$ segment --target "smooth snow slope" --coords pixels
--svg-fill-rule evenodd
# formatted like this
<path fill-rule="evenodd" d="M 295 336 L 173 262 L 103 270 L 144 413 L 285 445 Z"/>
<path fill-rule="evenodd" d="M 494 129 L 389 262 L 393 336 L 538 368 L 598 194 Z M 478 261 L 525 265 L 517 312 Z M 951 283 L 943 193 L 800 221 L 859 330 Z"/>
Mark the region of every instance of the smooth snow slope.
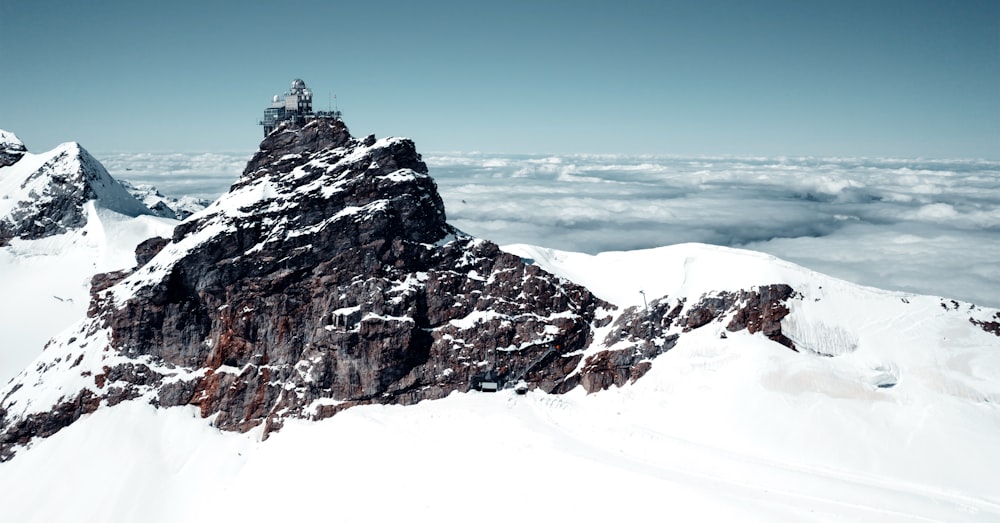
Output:
<path fill-rule="evenodd" d="M 799 354 L 745 330 L 720 339 L 721 323 L 684 334 L 675 348 L 654 360 L 651 371 L 634 384 L 586 396 L 580 389 L 564 396 L 468 393 L 407 407 L 358 406 L 321 422 L 293 420 L 263 443 L 258 434 L 218 433 L 190 407 L 158 410 L 137 400 L 101 409 L 0 465 L 0 492 L 5 492 L 4 516 L 12 521 L 258 521 L 291 520 L 379 521 L 404 518 L 414 521 L 606 520 L 767 521 L 1000 521 L 1000 339 L 969 323 L 969 318 L 987 318 L 997 312 L 938 298 L 900 294 L 855 286 L 758 253 L 689 244 L 651 250 L 590 256 L 522 246 L 508 249 L 592 287 L 600 297 L 642 304 L 636 283 L 653 299 L 665 294 L 697 300 L 697 293 L 785 281 L 801 293 L 784 324 L 804 350 Z M 825 358 L 809 350 L 840 352 Z"/>
<path fill-rule="evenodd" d="M 41 154 L 26 153 L 18 162 L 0 169 L 0 219 L 7 218 L 22 204 L 37 206 L 44 204 L 54 196 L 48 192 L 56 186 L 66 185 L 65 189 L 90 188 L 93 199 L 83 205 L 87 223 L 83 227 L 60 234 L 35 240 L 12 239 L 9 245 L 0 248 L 0 386 L 6 383 L 36 357 L 50 338 L 84 316 L 88 308 L 90 282 L 93 274 L 134 267 L 134 251 L 137 244 L 153 236 L 169 236 L 176 221 L 149 216 L 150 211 L 107 173 L 103 166 L 78 144 L 71 141 Z"/>
<path fill-rule="evenodd" d="M 169 236 L 177 220 L 149 216 L 129 217 L 99 207 L 92 201 L 85 205 L 89 220 L 83 228 L 52 237 L 29 241 L 14 239 L 8 246 L 0 247 L 0 287 L 4 296 L 0 301 L 0 385 L 5 384 L 33 360 L 42 350 L 48 340 L 83 317 L 89 305 L 91 279 L 93 274 L 135 267 L 134 249 L 139 243 L 153 236 Z"/>

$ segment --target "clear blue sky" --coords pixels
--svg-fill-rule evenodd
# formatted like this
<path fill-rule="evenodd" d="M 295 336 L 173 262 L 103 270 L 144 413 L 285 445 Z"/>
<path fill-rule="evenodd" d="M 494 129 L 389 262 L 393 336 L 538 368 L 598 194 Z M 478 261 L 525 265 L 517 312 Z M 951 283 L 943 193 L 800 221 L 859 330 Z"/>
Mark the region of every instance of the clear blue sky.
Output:
<path fill-rule="evenodd" d="M 318 108 L 335 92 L 353 134 L 409 135 L 421 149 L 529 153 L 606 153 L 863 156 L 1000 158 L 1000 1 L 741 1 L 473 2 L 363 1 L 241 2 L 175 0 L 171 2 L 0 0 L 0 127 L 16 132 L 31 150 L 42 151 L 64 141 L 78 141 L 94 152 L 254 150 L 262 135 L 257 120 L 273 94 L 285 92 L 293 78 L 302 77 L 314 91 Z"/>

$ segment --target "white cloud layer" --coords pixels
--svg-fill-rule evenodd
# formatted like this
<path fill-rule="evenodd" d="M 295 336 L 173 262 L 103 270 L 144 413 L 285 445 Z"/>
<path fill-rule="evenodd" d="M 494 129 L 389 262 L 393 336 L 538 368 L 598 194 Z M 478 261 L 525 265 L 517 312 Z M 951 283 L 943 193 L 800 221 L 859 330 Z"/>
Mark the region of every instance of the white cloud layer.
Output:
<path fill-rule="evenodd" d="M 235 182 L 243 170 L 253 153 L 128 153 L 94 154 L 114 177 L 136 183 L 147 183 L 153 185 L 164 195 L 175 198 L 190 196 L 213 200 L 228 190 L 231 184 Z"/>
<path fill-rule="evenodd" d="M 552 157 L 475 154 L 432 154 L 425 157 L 442 192 L 450 222 L 467 232 L 502 243 L 527 243 L 581 252 L 636 249 L 692 241 L 760 250 L 846 280 L 883 288 L 958 298 L 985 305 L 1000 306 L 1000 207 L 1000 162 L 830 158 L 689 158 L 583 155 Z"/>
<path fill-rule="evenodd" d="M 446 204 L 449 222 L 466 232 L 501 244 L 524 243 L 587 253 L 645 248 L 684 242 L 699 242 L 759 250 L 849 281 L 884 288 L 962 299 L 983 305 L 1000 306 L 1000 202 L 1000 162 L 969 160 L 913 160 L 834 158 L 694 158 L 592 155 L 551 156 L 466 153 L 432 153 L 424 156 Z M 250 154 L 156 154 L 99 156 L 113 175 L 135 182 L 151 183 L 168 196 L 192 195 L 211 199 L 226 191 L 242 170 Z"/>

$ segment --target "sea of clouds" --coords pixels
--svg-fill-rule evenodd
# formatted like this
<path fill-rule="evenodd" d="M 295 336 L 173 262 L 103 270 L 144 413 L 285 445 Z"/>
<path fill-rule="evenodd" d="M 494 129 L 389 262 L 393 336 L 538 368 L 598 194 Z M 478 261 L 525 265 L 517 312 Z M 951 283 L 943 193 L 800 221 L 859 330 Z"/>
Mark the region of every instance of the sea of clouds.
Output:
<path fill-rule="evenodd" d="M 835 158 L 698 158 L 604 155 L 511 155 L 476 153 L 433 153 L 423 155 L 445 201 L 449 222 L 468 233 L 503 244 L 524 243 L 586 253 L 647 248 L 684 242 L 700 242 L 762 251 L 824 273 L 865 285 L 954 298 L 990 306 L 1000 305 L 1000 162 L 975 160 L 919 160 Z M 151 183 L 167 196 L 189 195 L 212 199 L 225 192 L 241 173 L 250 153 L 174 154 L 97 154 L 112 175 L 138 183 Z"/>
<path fill-rule="evenodd" d="M 152 184 L 165 196 L 177 198 L 184 196 L 192 196 L 213 201 L 228 190 L 241 174 L 252 154 L 247 152 L 221 153 L 99 153 L 94 155 L 105 167 L 113 177 L 136 183 Z"/>

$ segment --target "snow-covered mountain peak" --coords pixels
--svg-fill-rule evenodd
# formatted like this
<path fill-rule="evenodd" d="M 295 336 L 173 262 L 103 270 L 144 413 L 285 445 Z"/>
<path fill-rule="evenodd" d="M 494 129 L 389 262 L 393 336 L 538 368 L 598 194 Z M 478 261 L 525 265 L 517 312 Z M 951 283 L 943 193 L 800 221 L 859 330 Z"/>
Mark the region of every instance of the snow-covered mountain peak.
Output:
<path fill-rule="evenodd" d="M 0 129 L 0 167 L 5 167 L 13 164 L 20 160 L 27 151 L 26 147 L 14 133 Z"/>
<path fill-rule="evenodd" d="M 17 137 L 15 133 L 2 129 L 0 129 L 0 148 L 12 148 L 10 147 L 24 148 L 23 142 Z"/>
<path fill-rule="evenodd" d="M 86 223 L 87 215 L 83 206 L 92 200 L 97 207 L 132 217 L 151 213 L 147 207 L 133 197 L 121 184 L 111 177 L 103 166 L 77 142 L 64 143 L 45 153 L 37 154 L 27 153 L 17 162 L 0 169 L 0 246 L 15 238 L 32 239 L 55 235 L 80 227 Z"/>
<path fill-rule="evenodd" d="M 0 168 L 0 287 L 6 299 L 0 302 L 0 382 L 6 382 L 39 354 L 48 339 L 78 320 L 86 313 L 91 279 L 95 273 L 125 269 L 135 265 L 135 246 L 152 235 L 168 235 L 176 221 L 152 217 L 148 209 L 129 195 L 81 145 L 70 142 L 40 154 L 25 153 L 17 162 Z M 8 144 L 20 142 L 7 132 L 3 138 Z"/>

